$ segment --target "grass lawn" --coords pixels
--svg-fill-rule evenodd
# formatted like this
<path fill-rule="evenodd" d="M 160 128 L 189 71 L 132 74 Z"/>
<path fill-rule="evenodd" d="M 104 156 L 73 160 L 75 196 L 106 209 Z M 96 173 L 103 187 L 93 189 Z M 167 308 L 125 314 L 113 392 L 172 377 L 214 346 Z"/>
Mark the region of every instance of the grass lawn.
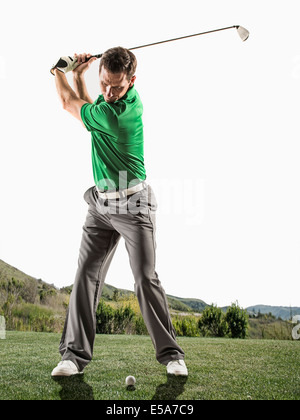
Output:
<path fill-rule="evenodd" d="M 50 373 L 60 360 L 58 349 L 60 335 L 52 333 L 6 332 L 6 339 L 0 340 L 0 400 L 59 400 L 63 399 L 128 400 L 281 400 L 300 400 L 300 341 L 211 339 L 207 338 L 177 338 L 186 353 L 186 361 L 189 371 L 189 378 L 179 378 L 167 377 L 165 368 L 156 361 L 151 341 L 148 336 L 106 335 L 97 335 L 95 345 L 93 360 L 85 370 L 84 375 L 56 380 L 51 378 Z M 130 390 L 125 387 L 125 377 L 133 374 L 137 381 L 135 389 Z"/>

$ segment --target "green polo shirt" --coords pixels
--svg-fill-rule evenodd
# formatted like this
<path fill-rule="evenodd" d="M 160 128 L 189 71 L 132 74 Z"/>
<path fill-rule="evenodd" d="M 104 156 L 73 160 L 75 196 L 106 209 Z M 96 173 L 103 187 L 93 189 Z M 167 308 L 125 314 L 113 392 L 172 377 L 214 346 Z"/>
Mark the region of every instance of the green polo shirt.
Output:
<path fill-rule="evenodd" d="M 142 117 L 143 109 L 143 105 L 137 92 L 133 85 L 122 98 L 114 103 L 106 103 L 102 94 L 93 104 L 84 104 L 81 109 L 81 118 L 88 131 L 91 131 L 92 147 L 92 164 L 95 183 L 100 190 L 113 190 L 127 188 L 136 184 L 146 179 L 146 173 L 144 165 L 144 146 Z"/>

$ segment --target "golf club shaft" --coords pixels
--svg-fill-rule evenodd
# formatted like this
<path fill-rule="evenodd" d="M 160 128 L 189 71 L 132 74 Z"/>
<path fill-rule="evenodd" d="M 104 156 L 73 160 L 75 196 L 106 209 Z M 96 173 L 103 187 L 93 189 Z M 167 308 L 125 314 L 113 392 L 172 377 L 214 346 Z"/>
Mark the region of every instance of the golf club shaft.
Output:
<path fill-rule="evenodd" d="M 224 28 L 207 31 L 195 34 L 184 36 L 166 40 L 148 44 L 143 45 L 135 47 L 129 48 L 129 50 L 133 50 L 147 47 L 165 43 L 174 41 L 181 40 L 187 38 L 203 35 L 216 32 L 222 31 L 234 28 L 235 28 L 239 27 L 235 25 L 235 26 L 226 27 Z M 98 55 L 94 55 L 93 57 L 101 58 L 102 54 L 96 54 Z"/>

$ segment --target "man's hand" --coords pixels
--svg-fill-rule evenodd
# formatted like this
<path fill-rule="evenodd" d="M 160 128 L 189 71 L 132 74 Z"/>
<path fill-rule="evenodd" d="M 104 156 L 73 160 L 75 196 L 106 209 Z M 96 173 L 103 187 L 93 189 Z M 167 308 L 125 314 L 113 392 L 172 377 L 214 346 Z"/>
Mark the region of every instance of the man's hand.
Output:
<path fill-rule="evenodd" d="M 97 61 L 97 57 L 93 57 L 91 56 L 93 55 L 84 53 L 85 54 L 78 54 L 80 55 L 75 54 L 74 57 L 66 56 L 60 57 L 60 59 L 53 65 L 51 69 L 51 73 L 54 74 L 54 69 L 57 69 L 62 72 L 66 74 L 68 72 L 72 71 L 78 75 L 83 75 L 90 66 L 96 59 Z"/>
<path fill-rule="evenodd" d="M 56 64 L 53 65 L 50 71 L 54 76 L 54 69 L 58 69 L 61 72 L 66 73 L 75 69 L 78 65 L 78 63 L 76 59 L 69 56 L 62 56 L 64 57 L 60 57 Z"/>
<path fill-rule="evenodd" d="M 76 76 L 82 75 L 86 72 L 94 61 L 97 60 L 97 57 L 93 57 L 91 56 L 93 55 L 84 53 L 79 55 L 75 54 L 74 57 L 75 61 L 76 59 L 77 65 L 73 70 L 74 75 L 78 75 Z"/>

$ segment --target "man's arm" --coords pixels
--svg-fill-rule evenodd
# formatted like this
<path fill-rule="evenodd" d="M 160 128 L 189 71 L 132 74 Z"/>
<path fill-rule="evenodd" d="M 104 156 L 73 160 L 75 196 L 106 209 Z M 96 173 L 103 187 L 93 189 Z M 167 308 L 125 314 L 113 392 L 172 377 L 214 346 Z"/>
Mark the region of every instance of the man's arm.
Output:
<path fill-rule="evenodd" d="M 89 93 L 88 93 L 83 74 L 79 74 L 75 72 L 73 72 L 73 79 L 74 89 L 78 97 L 83 100 L 89 103 L 93 103 L 93 101 L 89 95 Z"/>
<path fill-rule="evenodd" d="M 92 54 L 81 54 L 79 55 L 75 54 L 77 65 L 75 69 L 73 69 L 73 76 L 74 86 L 75 92 L 70 86 L 64 73 L 55 68 L 51 70 L 55 76 L 56 88 L 64 109 L 71 113 L 75 117 L 82 122 L 81 115 L 81 110 L 82 106 L 86 103 L 94 103 L 88 94 L 84 78 L 84 75 L 91 65 L 97 58 L 90 55 Z"/>
<path fill-rule="evenodd" d="M 56 69 L 53 70 L 55 77 L 55 82 L 58 95 L 62 103 L 63 109 L 67 110 L 69 113 L 82 122 L 81 115 L 81 109 L 84 104 L 90 102 L 80 98 L 73 90 L 70 86 L 64 73 Z"/>
<path fill-rule="evenodd" d="M 90 56 L 92 54 L 81 54 L 79 55 L 75 54 L 75 57 L 79 66 L 73 70 L 73 78 L 74 88 L 76 93 L 79 98 L 89 103 L 93 103 L 93 101 L 89 95 L 86 85 L 84 77 L 85 72 L 89 69 L 91 65 L 98 58 Z"/>

